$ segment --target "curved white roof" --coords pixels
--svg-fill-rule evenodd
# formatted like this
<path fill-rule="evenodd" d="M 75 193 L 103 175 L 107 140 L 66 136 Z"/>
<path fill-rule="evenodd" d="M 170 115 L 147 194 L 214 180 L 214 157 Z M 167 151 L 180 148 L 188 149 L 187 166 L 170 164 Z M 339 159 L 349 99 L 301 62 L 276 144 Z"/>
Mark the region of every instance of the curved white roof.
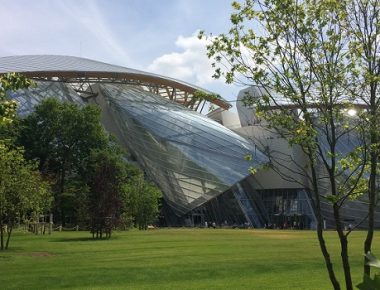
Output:
<path fill-rule="evenodd" d="M 24 55 L 20 56 L 9 56 L 0 58 L 0 73 L 13 72 L 36 72 L 59 71 L 76 71 L 99 72 L 114 72 L 123 73 L 146 74 L 148 73 L 137 70 L 109 64 L 103 62 L 95 61 L 90 59 L 71 56 L 51 55 Z"/>
<path fill-rule="evenodd" d="M 22 73 L 28 77 L 55 77 L 78 78 L 92 77 L 99 78 L 126 79 L 130 79 L 145 82 L 152 82 L 157 84 L 170 85 L 191 93 L 198 90 L 211 94 L 213 93 L 197 86 L 175 79 L 156 74 L 146 72 L 138 70 L 110 64 L 85 58 L 71 56 L 53 55 L 24 55 L 22 56 L 9 56 L 0 58 L 0 74 L 11 72 L 15 72 Z M 227 109 L 231 106 L 224 100 L 220 98 L 212 102 Z"/>

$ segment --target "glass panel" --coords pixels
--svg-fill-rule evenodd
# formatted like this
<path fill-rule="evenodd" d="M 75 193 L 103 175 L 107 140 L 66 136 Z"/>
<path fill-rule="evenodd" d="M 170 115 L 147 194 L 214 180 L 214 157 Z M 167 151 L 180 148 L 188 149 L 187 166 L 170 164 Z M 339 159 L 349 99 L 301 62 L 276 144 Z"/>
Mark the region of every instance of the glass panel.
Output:
<path fill-rule="evenodd" d="M 167 202 L 174 207 L 177 214 L 183 214 L 195 208 L 223 192 L 248 175 L 248 168 L 266 161 L 266 157 L 255 149 L 247 140 L 219 124 L 199 114 L 171 101 L 136 87 L 125 85 L 101 84 L 100 91 L 109 104 L 114 119 L 123 135 L 123 141 L 135 155 L 146 171 L 164 191 Z M 256 154 L 255 163 L 244 160 L 245 154 Z"/>
<path fill-rule="evenodd" d="M 59 82 L 36 82 L 36 87 L 25 90 L 19 90 L 15 92 L 9 92 L 8 95 L 11 98 L 17 101 L 19 105 L 17 111 L 20 116 L 24 116 L 32 112 L 34 107 L 42 100 L 46 98 L 55 98 L 61 101 L 65 101 L 83 104 L 83 102 L 79 95 L 69 86 L 63 83 Z"/>

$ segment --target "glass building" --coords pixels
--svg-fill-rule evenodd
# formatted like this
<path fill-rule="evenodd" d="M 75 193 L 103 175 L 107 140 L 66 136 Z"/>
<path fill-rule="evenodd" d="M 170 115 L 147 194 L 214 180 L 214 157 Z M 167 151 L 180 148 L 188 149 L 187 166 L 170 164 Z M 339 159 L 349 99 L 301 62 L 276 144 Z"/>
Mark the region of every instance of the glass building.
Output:
<path fill-rule="evenodd" d="M 282 163 L 291 172 L 298 171 L 287 164 L 296 158 L 302 165 L 302 153 L 270 134 L 260 122 L 252 109 L 241 106 L 242 102 L 237 102 L 239 116 L 235 121 L 227 110 L 231 107 L 229 103 L 206 90 L 182 81 L 159 75 L 77 57 L 45 55 L 4 57 L 0 59 L 0 75 L 9 72 L 19 72 L 37 82 L 37 87 L 10 93 L 10 97 L 19 101 L 19 114 L 25 117 L 42 99 L 50 97 L 83 105 L 91 103 L 101 106 L 102 122 L 107 131 L 115 135 L 122 146 L 128 149 L 130 160 L 137 162 L 148 178 L 157 184 L 163 193 L 161 225 L 203 226 L 213 224 L 238 227 L 299 228 L 315 228 L 316 222 L 308 183 L 300 179 L 296 183 L 286 180 L 272 170 L 262 170 L 261 166 L 270 160 L 263 152 L 274 149 L 280 154 L 275 162 Z M 347 201 L 341 211 L 347 223 L 361 219 L 366 212 L 365 201 Z M 348 136 L 338 144 L 342 153 L 348 152 L 356 144 L 355 136 Z M 334 226 L 330 203 L 322 202 L 322 213 L 328 227 Z M 255 97 L 260 97 L 262 91 L 256 87 L 243 90 L 239 95 L 240 100 L 248 92 Z M 196 91 L 204 92 L 205 98 L 194 97 Z M 376 226 L 380 226 L 380 210 L 376 214 Z M 251 167 L 260 169 L 253 175 L 249 174 Z M 212 107 L 211 113 L 205 115 L 205 110 Z M 248 155 L 252 156 L 252 161 L 244 158 Z M 324 140 L 320 140 L 322 146 L 326 146 Z M 228 122 L 223 118 L 223 114 L 228 117 Z"/>
<path fill-rule="evenodd" d="M 148 175 L 157 183 L 164 193 L 166 202 L 178 216 L 182 216 L 225 191 L 248 175 L 253 162 L 244 160 L 244 156 L 248 154 L 255 155 L 256 166 L 266 161 L 266 157 L 242 137 L 212 120 L 179 104 L 146 91 L 134 86 L 117 84 L 100 84 L 97 88 L 99 93 L 97 98 L 103 97 L 108 104 L 110 113 L 116 124 L 118 131 L 122 133 L 122 139 Z"/>
<path fill-rule="evenodd" d="M 239 183 L 248 176 L 250 167 L 258 167 L 268 159 L 249 141 L 201 113 L 208 102 L 225 110 L 231 106 L 221 98 L 199 99 L 194 97 L 194 92 L 201 90 L 207 94 L 211 93 L 200 88 L 174 79 L 81 58 L 57 56 L 24 56 L 0 58 L 0 73 L 16 71 L 36 80 L 37 87 L 10 93 L 10 96 L 19 102 L 19 114 L 23 116 L 32 111 L 34 106 L 44 98 L 53 97 L 63 101 L 79 103 L 97 103 L 102 109 L 103 123 L 106 129 L 115 134 L 121 144 L 125 146 L 133 159 L 137 161 L 148 177 L 158 185 L 164 194 L 164 212 L 166 223 L 174 225 L 204 223 L 207 219 L 211 221 L 228 220 L 227 222 L 249 223 L 254 226 L 262 226 L 263 222 L 255 212 L 248 198 L 248 191 L 253 191 L 254 187 L 245 190 Z M 214 203 L 219 197 L 231 195 L 234 205 L 224 204 L 216 214 L 204 214 L 209 202 Z M 238 219 L 229 217 L 222 212 L 232 212 L 229 208 L 233 208 L 234 214 Z M 253 155 L 253 161 L 244 160 L 246 155 Z M 199 212 L 204 212 L 200 219 Z"/>

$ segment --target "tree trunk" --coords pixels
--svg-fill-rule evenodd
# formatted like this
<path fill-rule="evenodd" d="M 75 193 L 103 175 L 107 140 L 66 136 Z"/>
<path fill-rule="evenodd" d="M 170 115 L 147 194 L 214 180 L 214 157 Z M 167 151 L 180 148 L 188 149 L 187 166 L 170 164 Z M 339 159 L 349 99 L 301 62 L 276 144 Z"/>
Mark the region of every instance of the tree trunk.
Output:
<path fill-rule="evenodd" d="M 60 213 L 61 222 L 62 226 L 65 226 L 65 216 L 63 204 L 63 195 L 65 188 L 65 165 L 66 163 L 64 158 L 62 162 L 60 181 L 59 186 L 58 206 Z"/>
<path fill-rule="evenodd" d="M 8 248 L 9 243 L 13 228 L 13 223 L 11 223 L 8 230 L 7 240 L 6 242 L 5 249 L 9 249 Z"/>
<path fill-rule="evenodd" d="M 377 159 L 377 155 L 375 152 L 371 152 L 371 165 L 369 183 L 369 188 L 368 195 L 369 199 L 368 212 L 368 226 L 367 235 L 364 244 L 364 252 L 365 254 L 371 251 L 372 244 L 374 232 L 374 217 L 376 198 L 376 177 Z M 363 276 L 367 275 L 370 276 L 370 266 L 366 265 L 368 261 L 365 256 L 364 261 Z"/>
<path fill-rule="evenodd" d="M 341 288 L 339 283 L 336 277 L 328 250 L 324 239 L 323 232 L 323 222 L 321 214 L 320 199 L 319 192 L 317 184 L 317 176 L 314 165 L 314 163 L 311 159 L 312 166 L 311 167 L 313 183 L 313 188 L 316 201 L 315 204 L 315 212 L 317 220 L 317 234 L 319 243 L 325 262 L 327 270 L 328 270 L 329 278 L 335 290 L 340 290 Z"/>
<path fill-rule="evenodd" d="M 334 217 L 336 225 L 336 230 L 338 234 L 340 240 L 341 250 L 341 256 L 344 273 L 346 285 L 346 289 L 348 290 L 352 290 L 353 289 L 352 280 L 350 269 L 349 259 L 348 254 L 348 245 L 347 236 L 344 234 L 340 217 L 340 209 L 338 205 L 339 204 L 334 203 L 333 205 Z"/>
<path fill-rule="evenodd" d="M 3 250 L 4 250 L 4 236 L 3 225 L 3 221 L 1 217 L 0 218 L 0 249 Z"/>
<path fill-rule="evenodd" d="M 376 181 L 377 175 L 377 162 L 379 157 L 378 148 L 375 149 L 370 147 L 370 168 L 369 187 L 368 196 L 369 200 L 368 213 L 368 226 L 367 235 L 364 244 L 364 254 L 368 253 L 371 249 L 373 239 L 374 231 L 374 217 L 376 201 L 377 191 Z M 370 142 L 369 146 L 378 146 L 380 142 L 379 137 L 377 118 L 379 111 L 379 106 L 377 103 L 377 87 L 379 83 L 375 81 L 370 83 L 370 116 L 371 114 L 370 122 Z M 368 262 L 366 257 L 364 260 L 363 277 L 366 275 L 370 276 L 370 266 L 365 265 Z M 380 74 L 380 68 L 376 75 L 379 76 Z"/>

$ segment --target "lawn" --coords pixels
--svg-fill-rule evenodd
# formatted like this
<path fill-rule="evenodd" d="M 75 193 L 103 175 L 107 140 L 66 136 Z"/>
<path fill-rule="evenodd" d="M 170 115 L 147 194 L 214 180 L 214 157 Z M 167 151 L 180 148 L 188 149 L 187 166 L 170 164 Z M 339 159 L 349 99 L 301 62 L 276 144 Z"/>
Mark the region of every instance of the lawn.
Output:
<path fill-rule="evenodd" d="M 209 229 L 158 229 L 160 230 L 116 232 L 110 240 L 93 241 L 88 232 L 55 232 L 51 235 L 37 236 L 27 233 L 16 233 L 11 241 L 10 251 L 0 252 L 0 289 L 181 289 L 331 289 L 314 231 L 300 231 Z M 358 284 L 361 274 L 363 232 L 353 232 L 350 236 L 350 254 L 354 283 Z M 326 232 L 328 246 L 332 249 L 334 262 L 339 260 L 338 241 L 333 232 Z M 377 236 L 374 244 L 377 251 L 380 240 Z M 340 269 L 339 278 L 343 281 Z"/>

